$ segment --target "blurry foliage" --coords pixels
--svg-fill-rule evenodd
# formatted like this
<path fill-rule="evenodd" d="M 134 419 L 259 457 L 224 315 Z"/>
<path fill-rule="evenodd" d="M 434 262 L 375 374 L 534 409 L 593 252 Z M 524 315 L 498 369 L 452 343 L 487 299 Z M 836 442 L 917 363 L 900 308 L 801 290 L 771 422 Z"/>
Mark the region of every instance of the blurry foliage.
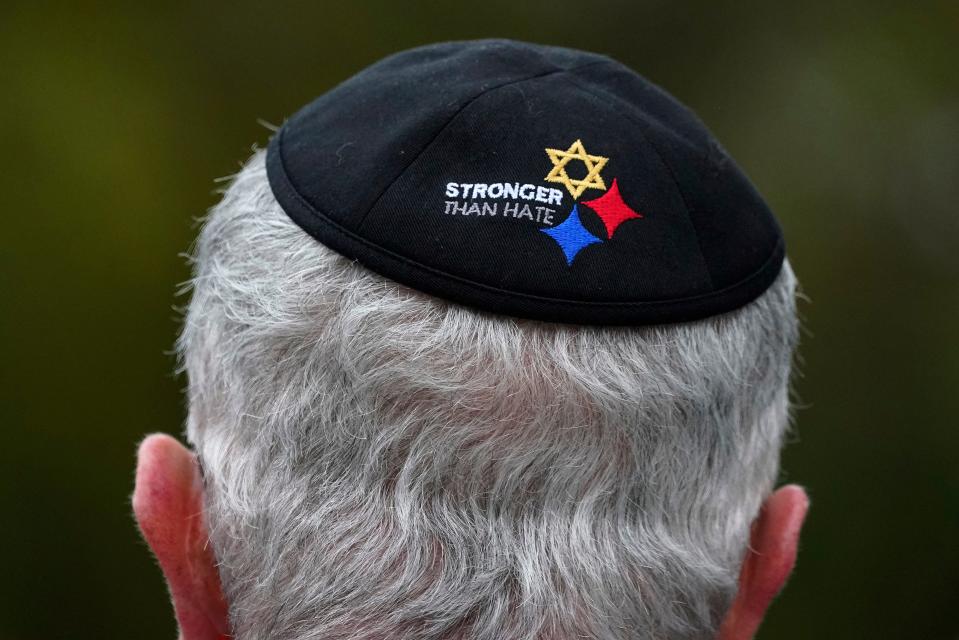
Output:
<path fill-rule="evenodd" d="M 814 501 L 796 574 L 759 638 L 957 638 L 954 609 L 959 602 L 959 341 L 959 225 L 954 204 L 959 200 L 959 4 L 952 2 L 568 2 L 550 1 L 477 4 L 377 2 L 291 3 L 266 9 L 262 3 L 6 3 L 0 10 L 0 188 L 6 195 L 0 256 L 1 393 L 0 544 L 3 554 L 0 640 L 175 636 L 160 576 L 135 532 L 128 507 L 135 443 L 147 431 L 179 432 L 183 417 L 182 380 L 172 376 L 171 347 L 177 327 L 173 291 L 189 274 L 179 254 L 190 246 L 196 219 L 216 200 L 213 178 L 230 174 L 270 133 L 257 119 L 277 123 L 323 90 L 390 52 L 431 41 L 498 36 L 573 46 L 611 54 L 663 86 L 698 111 L 767 197 L 785 225 L 792 260 L 807 296 L 795 440 L 785 452 L 783 480 L 806 484 Z"/>

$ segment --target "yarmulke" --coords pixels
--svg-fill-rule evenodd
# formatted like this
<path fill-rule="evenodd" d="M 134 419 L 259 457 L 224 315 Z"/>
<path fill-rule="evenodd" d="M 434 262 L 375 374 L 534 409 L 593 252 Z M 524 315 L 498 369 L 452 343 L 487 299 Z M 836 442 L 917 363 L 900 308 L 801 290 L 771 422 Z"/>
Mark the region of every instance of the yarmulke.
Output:
<path fill-rule="evenodd" d="M 781 269 L 785 249 L 780 227 L 760 195 L 694 114 L 661 89 L 615 60 L 587 52 L 501 40 L 435 44 L 396 54 L 369 67 L 313 101 L 284 124 L 270 142 L 266 167 L 275 197 L 291 219 L 321 243 L 384 276 L 428 294 L 490 312 L 556 322 L 627 325 L 689 321 L 733 310 L 752 301 L 770 286 Z"/>

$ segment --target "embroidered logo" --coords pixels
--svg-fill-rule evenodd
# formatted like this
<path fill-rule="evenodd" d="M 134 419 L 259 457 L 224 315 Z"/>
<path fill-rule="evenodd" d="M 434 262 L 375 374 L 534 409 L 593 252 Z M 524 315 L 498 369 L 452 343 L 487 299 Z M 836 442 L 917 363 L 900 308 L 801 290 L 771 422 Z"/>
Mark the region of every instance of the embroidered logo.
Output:
<path fill-rule="evenodd" d="M 559 182 L 565 186 L 574 199 L 572 210 L 563 223 L 541 231 L 556 241 L 563 253 L 569 267 L 580 250 L 592 244 L 601 243 L 605 240 L 594 235 L 582 223 L 576 199 L 587 189 L 607 189 L 600 172 L 607 164 L 609 158 L 587 154 L 582 141 L 578 139 L 565 151 L 549 148 L 544 149 L 553 165 L 545 180 L 549 182 Z M 596 213 L 606 229 L 606 240 L 611 240 L 618 227 L 628 220 L 642 218 L 641 214 L 629 207 L 622 198 L 616 178 L 613 178 L 611 186 L 605 193 L 597 198 L 579 203 Z M 566 171 L 567 163 L 579 159 L 586 167 L 586 177 L 582 179 L 571 179 Z"/>
<path fill-rule="evenodd" d="M 564 186 L 566 190 L 561 189 L 500 178 L 498 182 L 449 181 L 445 185 L 442 215 L 453 217 L 489 218 L 491 224 L 508 224 L 525 221 L 536 224 L 538 229 L 556 242 L 570 268 L 578 254 L 588 246 L 609 241 L 624 222 L 644 217 L 625 203 L 615 176 L 608 188 L 602 174 L 611 158 L 588 153 L 581 139 L 577 139 L 565 149 L 544 148 L 552 167 L 543 180 Z M 576 201 L 584 192 L 591 189 L 605 192 L 601 195 L 590 200 Z M 593 215 L 598 217 L 606 231 L 594 234 L 590 229 L 598 226 L 587 218 Z M 567 192 L 572 198 L 570 213 L 563 220 L 561 212 L 571 205 L 564 203 Z M 585 215 L 589 228 L 582 223 Z M 502 220 L 502 223 L 493 223 L 494 219 Z"/>
<path fill-rule="evenodd" d="M 605 157 L 592 155 L 587 153 L 581 141 L 578 139 L 565 151 L 549 148 L 545 150 L 554 166 L 545 178 L 546 182 L 554 182 L 562 184 L 566 187 L 574 199 L 579 197 L 586 188 L 607 189 L 600 173 L 609 159 Z M 580 160 L 585 166 L 587 171 L 585 179 L 571 179 L 566 171 L 566 165 L 573 160 Z"/>
<path fill-rule="evenodd" d="M 630 208 L 624 201 L 621 196 L 616 178 L 614 178 L 611 186 L 607 192 L 598 198 L 582 202 L 586 206 L 595 211 L 602 221 L 607 231 L 607 239 L 611 239 L 616 229 L 624 222 L 628 220 L 642 217 L 643 216 Z"/>
<path fill-rule="evenodd" d="M 547 234 L 557 242 L 565 255 L 568 265 L 571 265 L 572 261 L 578 252 L 590 244 L 599 243 L 603 241 L 591 233 L 585 228 L 579 218 L 578 207 L 574 204 L 571 212 L 564 222 L 554 227 L 542 229 L 543 233 Z"/>

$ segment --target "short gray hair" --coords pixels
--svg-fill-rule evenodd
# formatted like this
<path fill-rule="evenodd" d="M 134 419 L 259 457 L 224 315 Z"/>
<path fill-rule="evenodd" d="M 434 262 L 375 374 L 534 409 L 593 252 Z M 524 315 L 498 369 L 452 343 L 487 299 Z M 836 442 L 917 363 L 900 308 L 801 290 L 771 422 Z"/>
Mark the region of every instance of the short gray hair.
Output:
<path fill-rule="evenodd" d="M 712 637 L 733 596 L 752 521 L 778 474 L 779 453 L 788 421 L 788 381 L 797 332 L 794 277 L 788 263 L 767 293 L 738 311 L 697 322 L 633 328 L 571 326 L 516 319 L 479 312 L 421 294 L 377 275 L 320 245 L 291 222 L 270 192 L 261 151 L 238 174 L 204 224 L 193 255 L 192 298 L 177 347 L 189 380 L 188 435 L 205 469 L 206 515 L 237 639 L 258 639 L 647 639 Z"/>

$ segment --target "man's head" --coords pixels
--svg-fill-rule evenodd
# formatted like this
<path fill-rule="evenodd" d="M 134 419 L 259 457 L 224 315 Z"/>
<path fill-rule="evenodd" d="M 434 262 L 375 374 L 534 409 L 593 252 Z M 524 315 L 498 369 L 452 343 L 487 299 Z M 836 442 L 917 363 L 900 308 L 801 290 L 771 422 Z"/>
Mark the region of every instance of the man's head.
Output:
<path fill-rule="evenodd" d="M 168 438 L 152 437 L 143 444 L 133 506 L 167 577 L 185 640 L 213 638 L 475 639 L 678 638 L 750 637 L 791 569 L 807 499 L 796 486 L 772 493 L 787 422 L 790 361 L 797 338 L 794 277 L 787 262 L 762 294 L 734 310 L 692 321 L 638 326 L 585 325 L 516 318 L 445 301 L 376 274 L 308 236 L 278 201 L 261 151 L 242 169 L 204 224 L 194 255 L 193 295 L 178 347 L 189 379 L 188 435 L 196 457 Z"/>

